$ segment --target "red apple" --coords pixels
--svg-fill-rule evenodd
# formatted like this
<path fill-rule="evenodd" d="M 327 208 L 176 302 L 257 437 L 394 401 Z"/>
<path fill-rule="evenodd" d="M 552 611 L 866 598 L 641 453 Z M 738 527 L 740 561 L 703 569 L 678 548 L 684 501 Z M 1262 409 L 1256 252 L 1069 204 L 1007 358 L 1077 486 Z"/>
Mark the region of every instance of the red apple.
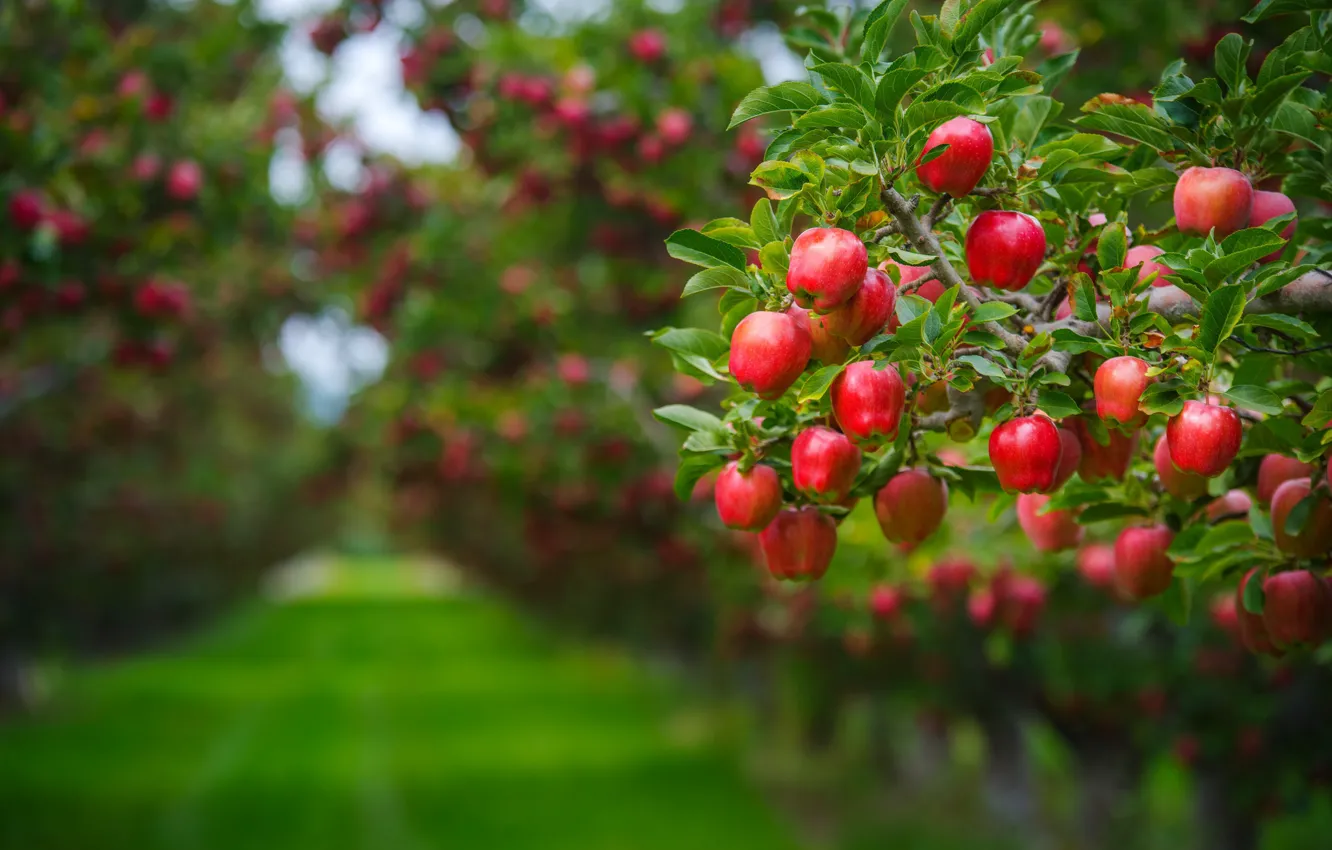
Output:
<path fill-rule="evenodd" d="M 993 588 L 977 588 L 971 592 L 967 600 L 967 614 L 969 619 L 977 628 L 986 629 L 992 625 L 998 606 L 997 595 Z"/>
<path fill-rule="evenodd" d="M 1131 428 L 1141 427 L 1146 421 L 1146 415 L 1140 408 L 1141 396 L 1153 379 L 1147 377 L 1148 364 L 1139 358 L 1128 356 L 1119 356 L 1108 359 L 1099 366 L 1094 378 L 1094 394 L 1098 416 L 1105 421 L 1123 424 Z"/>
<path fill-rule="evenodd" d="M 630 53 L 639 61 L 646 64 L 650 64 L 659 60 L 664 56 L 666 48 L 666 38 L 660 30 L 654 29 L 645 29 L 635 32 L 630 36 L 628 44 Z"/>
<path fill-rule="evenodd" d="M 963 557 L 950 555 L 942 558 L 930 567 L 925 579 L 930 588 L 932 602 L 938 610 L 951 607 L 963 598 L 977 573 L 976 566 Z"/>
<path fill-rule="evenodd" d="M 815 501 L 827 503 L 837 503 L 846 499 L 860 469 L 861 453 L 846 435 L 825 426 L 812 426 L 801 432 L 794 441 L 791 452 L 792 473 L 795 489 Z"/>
<path fill-rule="evenodd" d="M 1258 502 L 1266 507 L 1269 503 L 1278 486 L 1288 480 L 1309 477 L 1313 474 L 1313 466 L 1293 458 L 1277 454 L 1267 454 L 1262 460 L 1259 467 L 1256 487 Z"/>
<path fill-rule="evenodd" d="M 1295 570 L 1271 574 L 1263 583 L 1265 600 L 1262 615 L 1262 619 L 1268 635 L 1278 648 L 1288 649 L 1297 646 L 1316 646 L 1326 639 L 1332 619 L 1332 594 L 1323 579 L 1306 570 Z"/>
<path fill-rule="evenodd" d="M 826 325 L 829 331 L 855 346 L 862 345 L 883 331 L 889 320 L 894 314 L 897 292 L 889 276 L 877 268 L 867 270 L 860 288 L 845 304 L 826 315 Z"/>
<path fill-rule="evenodd" d="M 1049 495 L 1024 493 L 1017 496 L 1017 515 L 1020 527 L 1037 550 L 1044 552 L 1054 552 L 1075 547 L 1082 541 L 1083 529 L 1076 521 L 1074 512 L 1065 510 L 1053 510 L 1043 514 L 1039 512 L 1051 500 Z"/>
<path fill-rule="evenodd" d="M 934 478 L 925 469 L 914 468 L 901 471 L 888 481 L 876 494 L 874 502 L 875 514 L 884 535 L 891 542 L 916 544 L 924 541 L 940 526 L 947 509 L 948 491 L 945 482 Z"/>
<path fill-rule="evenodd" d="M 855 294 L 864 281 L 868 267 L 867 249 L 854 233 L 838 228 L 810 228 L 797 237 L 791 250 L 786 281 L 787 287 L 801 306 L 822 313 L 827 313 L 845 303 Z"/>
<path fill-rule="evenodd" d="M 1144 245 L 1131 248 L 1127 251 L 1124 264 L 1125 269 L 1139 267 L 1137 281 L 1142 282 L 1155 272 L 1156 276 L 1151 284 L 1155 287 L 1162 287 L 1173 285 L 1170 276 L 1174 274 L 1173 270 L 1163 264 L 1153 261 L 1153 258 L 1166 252 L 1162 249 L 1153 245 Z"/>
<path fill-rule="evenodd" d="M 1162 435 L 1157 441 L 1154 451 L 1153 458 L 1159 481 L 1163 489 L 1173 497 L 1186 501 L 1194 501 L 1207 493 L 1207 478 L 1177 470 L 1170 458 L 1166 437 Z"/>
<path fill-rule="evenodd" d="M 1233 489 L 1212 501 L 1207 505 L 1206 515 L 1209 522 L 1217 522 L 1225 518 L 1247 518 L 1253 503 L 1251 498 L 1245 491 L 1238 489 Z"/>
<path fill-rule="evenodd" d="M 1181 412 L 1168 420 L 1166 432 L 1171 458 L 1178 470 L 1215 478 L 1227 469 L 1238 453 L 1243 435 L 1241 420 L 1234 410 L 1206 402 L 1191 400 L 1185 402 Z"/>
<path fill-rule="evenodd" d="M 1174 537 L 1173 533 L 1164 524 L 1145 527 L 1132 527 L 1124 529 L 1117 538 L 1115 545 L 1115 571 L 1117 587 L 1127 598 L 1139 600 L 1155 596 L 1165 592 L 1172 583 L 1174 564 L 1166 553 Z"/>
<path fill-rule="evenodd" d="M 905 601 L 905 594 L 898 588 L 890 585 L 882 584 L 876 586 L 872 589 L 869 601 L 870 610 L 875 617 L 882 620 L 892 620 L 901 609 Z"/>
<path fill-rule="evenodd" d="M 1096 588 L 1107 589 L 1115 584 L 1115 564 L 1114 547 L 1107 544 L 1094 543 L 1085 546 L 1079 550 L 1076 560 L 1078 570 L 1088 584 Z"/>
<path fill-rule="evenodd" d="M 1313 558 L 1322 556 L 1332 549 L 1332 503 L 1324 493 L 1317 496 L 1299 533 L 1291 536 L 1286 530 L 1286 520 L 1295 506 L 1312 493 L 1311 478 L 1291 479 L 1278 486 L 1271 499 L 1271 515 L 1273 535 L 1277 547 L 1283 552 L 1302 558 Z"/>
<path fill-rule="evenodd" d="M 1046 592 L 1043 584 L 1037 578 L 1026 575 L 1014 575 L 1004 586 L 1003 598 L 999 600 L 999 613 L 1001 621 L 1016 637 L 1023 637 L 1031 634 L 1046 604 Z"/>
<path fill-rule="evenodd" d="M 1020 290 L 1029 283 L 1044 258 L 1046 247 L 1046 239 L 1043 229 L 1036 219 L 1024 213 L 1005 211 L 987 211 L 981 213 L 971 224 L 965 238 L 965 254 L 970 275 L 976 285 L 1011 291 Z"/>
<path fill-rule="evenodd" d="M 759 535 L 759 541 L 769 570 L 773 578 L 796 581 L 817 580 L 824 575 L 835 552 L 837 540 L 836 526 L 832 518 L 811 506 L 781 510 L 774 519 Z"/>
<path fill-rule="evenodd" d="M 1082 457 L 1078 470 L 1080 477 L 1089 484 L 1104 480 L 1122 480 L 1137 449 L 1138 441 L 1137 431 L 1128 436 L 1113 428 L 1107 429 L 1108 444 L 1100 444 L 1080 416 L 1072 421 L 1071 426 L 1081 442 Z"/>
<path fill-rule="evenodd" d="M 1296 212 L 1295 206 L 1291 199 L 1281 192 L 1256 190 L 1253 195 L 1253 203 L 1247 227 L 1253 228 L 1259 227 L 1274 218 Z M 1280 233 L 1282 238 L 1289 241 L 1296 228 L 1296 221 L 1292 221 Z M 1284 249 L 1279 249 L 1260 259 L 1259 263 L 1268 263 L 1278 259 Z"/>
<path fill-rule="evenodd" d="M 742 319 L 733 331 L 729 360 L 730 373 L 744 389 L 757 393 L 762 399 L 778 399 L 804 371 L 810 357 L 812 344 L 808 318 L 803 311 L 796 309 L 788 312 L 755 312 Z"/>
<path fill-rule="evenodd" d="M 1058 429 L 1061 445 L 1061 453 L 1059 466 L 1056 473 L 1055 479 L 1050 489 L 1051 492 L 1058 491 L 1072 476 L 1078 469 L 1082 456 L 1082 450 L 1080 442 L 1075 432 L 1067 428 L 1059 427 Z M 1005 399 L 1007 394 L 1005 390 Z"/>
<path fill-rule="evenodd" d="M 1204 236 L 1213 230 L 1218 240 L 1248 226 L 1254 203 L 1254 192 L 1250 179 L 1240 172 L 1229 168 L 1191 167 L 1182 174 L 1174 190 L 1173 201 L 1177 227 L 1181 232 Z"/>
<path fill-rule="evenodd" d="M 23 231 L 31 230 L 37 227 L 43 220 L 46 214 L 46 202 L 40 193 L 32 190 L 19 190 L 12 195 L 9 202 L 9 213 L 11 221 L 16 228 Z"/>
<path fill-rule="evenodd" d="M 898 286 L 905 287 L 928 274 L 932 270 L 931 266 L 909 266 L 901 264 L 891 259 L 887 259 L 879 264 L 878 269 L 886 273 L 894 266 L 899 272 Z M 938 283 L 938 281 L 930 281 L 918 288 L 915 294 L 926 297 L 933 302 L 944 290 L 941 283 L 938 288 L 933 298 L 929 298 L 921 290 L 931 283 Z"/>
<path fill-rule="evenodd" d="M 173 163 L 168 172 L 166 179 L 166 191 L 169 196 L 180 201 L 188 201 L 194 199 L 199 193 L 203 180 L 203 172 L 198 163 L 191 160 L 184 160 Z"/>
<path fill-rule="evenodd" d="M 988 169 L 994 150 L 993 137 L 986 126 L 972 119 L 959 116 L 948 121 L 936 128 L 928 137 L 921 158 L 932 149 L 942 145 L 948 146 L 944 152 L 928 162 L 917 165 L 916 174 L 921 183 L 933 192 L 950 194 L 955 197 L 965 196 L 973 190 Z"/>
<path fill-rule="evenodd" d="M 1003 489 L 1008 492 L 1036 493 L 1050 490 L 1057 475 L 1061 460 L 1062 444 L 1057 428 L 1047 416 L 1037 415 L 1015 418 L 999 425 L 992 431 L 989 442 L 989 457 Z"/>
<path fill-rule="evenodd" d="M 1238 584 L 1235 597 L 1235 604 L 1241 641 L 1248 650 L 1256 654 L 1264 654 L 1278 657 L 1283 654 L 1274 644 L 1267 631 L 1263 616 L 1251 613 L 1244 607 L 1243 601 L 1244 591 L 1248 583 L 1260 570 L 1256 567 L 1250 569 Z"/>
<path fill-rule="evenodd" d="M 844 362 L 851 350 L 851 344 L 842 337 L 832 334 L 828 327 L 828 322 L 832 314 L 824 315 L 809 313 L 808 320 L 811 338 L 811 353 L 814 358 L 826 365 L 838 364 Z"/>
<path fill-rule="evenodd" d="M 777 473 L 772 467 L 756 464 L 747 472 L 741 471 L 738 462 L 732 461 L 726 465 L 718 476 L 714 488 L 715 503 L 721 520 L 727 527 L 745 531 L 760 531 L 772 521 L 782 506 L 782 489 Z"/>
<path fill-rule="evenodd" d="M 691 114 L 685 110 L 677 107 L 672 107 L 661 112 L 656 119 L 656 129 L 661 139 L 668 145 L 679 146 L 688 140 L 691 134 L 693 125 L 693 119 Z"/>
<path fill-rule="evenodd" d="M 844 433 L 857 443 L 875 447 L 896 438 L 905 402 L 905 387 L 895 367 L 889 364 L 877 369 L 873 361 L 860 361 L 847 366 L 835 379 L 830 390 L 832 410 L 838 424 Z"/>

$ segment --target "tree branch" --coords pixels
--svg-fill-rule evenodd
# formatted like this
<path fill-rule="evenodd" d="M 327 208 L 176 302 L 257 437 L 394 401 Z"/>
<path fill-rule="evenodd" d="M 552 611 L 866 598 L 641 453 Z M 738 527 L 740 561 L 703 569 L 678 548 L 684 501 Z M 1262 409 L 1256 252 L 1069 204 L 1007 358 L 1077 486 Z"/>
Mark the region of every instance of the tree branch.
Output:
<path fill-rule="evenodd" d="M 951 423 L 960 420 L 968 420 L 973 432 L 978 431 L 983 420 L 985 404 L 983 392 L 962 392 L 950 386 L 946 389 L 950 406 L 948 410 L 932 413 L 918 420 L 915 427 L 932 431 L 945 431 Z"/>

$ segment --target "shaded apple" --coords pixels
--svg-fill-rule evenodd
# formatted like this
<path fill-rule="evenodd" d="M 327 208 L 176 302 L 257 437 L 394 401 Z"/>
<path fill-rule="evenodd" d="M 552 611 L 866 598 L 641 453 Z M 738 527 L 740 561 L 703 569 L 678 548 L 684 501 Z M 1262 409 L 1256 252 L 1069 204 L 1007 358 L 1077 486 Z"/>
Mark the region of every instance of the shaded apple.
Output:
<path fill-rule="evenodd" d="M 938 529 L 947 510 L 948 492 L 945 482 L 935 478 L 921 467 L 901 471 L 891 478 L 876 494 L 874 502 L 875 514 L 884 535 L 889 541 L 897 543 L 920 543 Z"/>
<path fill-rule="evenodd" d="M 1277 454 L 1268 454 L 1263 457 L 1258 470 L 1256 492 L 1258 502 L 1264 506 L 1268 505 L 1278 486 L 1288 480 L 1311 477 L 1314 467 L 1295 458 Z"/>
<path fill-rule="evenodd" d="M 1153 459 L 1159 481 L 1163 489 L 1172 496 L 1183 501 L 1192 501 L 1206 495 L 1208 479 L 1202 476 L 1182 472 L 1176 468 L 1170 458 L 1167 440 L 1164 434 L 1157 441 L 1153 455 Z"/>
<path fill-rule="evenodd" d="M 1244 606 L 1243 600 L 1245 589 L 1249 581 L 1253 580 L 1260 569 L 1256 567 L 1250 569 L 1239 582 L 1235 596 L 1235 607 L 1238 618 L 1238 629 L 1241 641 L 1250 652 L 1278 657 L 1284 653 L 1273 642 L 1267 631 L 1263 616 L 1249 612 Z"/>
<path fill-rule="evenodd" d="M 1119 535 L 1114 546 L 1116 585 L 1127 598 L 1138 600 L 1149 598 L 1165 592 L 1172 583 L 1174 564 L 1167 552 L 1175 534 L 1163 525 L 1126 527 Z"/>
<path fill-rule="evenodd" d="M 1084 580 L 1091 586 L 1106 590 L 1115 584 L 1115 554 L 1113 545 L 1098 543 L 1093 543 L 1082 547 L 1077 554 L 1076 561 L 1077 567 Z"/>
<path fill-rule="evenodd" d="M 1072 420 L 1070 426 L 1077 435 L 1082 446 L 1082 457 L 1078 470 L 1080 477 L 1089 483 L 1107 480 L 1123 480 L 1138 445 L 1138 432 L 1126 435 L 1114 428 L 1103 429 L 1107 437 L 1107 443 L 1101 444 L 1081 416 Z"/>
<path fill-rule="evenodd" d="M 738 462 L 732 461 L 727 464 L 718 476 L 714 488 L 715 503 L 721 520 L 727 527 L 745 531 L 760 531 L 772 521 L 782 506 L 782 489 L 777 473 L 772 467 L 757 463 L 747 472 L 741 470 Z"/>
<path fill-rule="evenodd" d="M 828 320 L 831 315 L 821 315 L 811 312 L 808 317 L 811 340 L 811 355 L 827 366 L 844 362 L 851 350 L 851 344 L 841 337 L 832 334 L 828 328 Z"/>
<path fill-rule="evenodd" d="M 774 578 L 795 581 L 817 580 L 825 574 L 835 552 L 837 540 L 836 526 L 833 519 L 812 506 L 780 510 L 774 519 L 759 535 L 759 540 L 769 571 Z"/>
<path fill-rule="evenodd" d="M 1142 245 L 1128 249 L 1124 263 L 1125 268 L 1139 268 L 1137 279 L 1140 283 L 1154 273 L 1158 275 L 1152 281 L 1152 287 L 1166 287 L 1174 284 L 1170 278 L 1174 273 L 1168 266 L 1154 261 L 1153 258 L 1166 252 L 1162 249 L 1153 245 Z"/>
<path fill-rule="evenodd" d="M 1029 283 L 1043 260 L 1046 249 L 1046 238 L 1040 223 L 1028 214 L 1009 211 L 984 211 L 971 223 L 965 238 L 965 254 L 969 272 L 975 285 L 1011 291 L 1021 290 Z"/>
<path fill-rule="evenodd" d="M 1254 192 L 1250 179 L 1240 172 L 1229 168 L 1195 167 L 1188 168 L 1181 176 L 1174 189 L 1173 202 L 1177 227 L 1181 232 L 1204 236 L 1213 230 L 1218 240 L 1248 226 L 1254 203 Z"/>
<path fill-rule="evenodd" d="M 1323 579 L 1306 570 L 1294 570 L 1271 574 L 1263 581 L 1264 599 L 1262 621 L 1273 644 L 1282 650 L 1299 646 L 1312 647 L 1321 644 L 1328 635 L 1328 628 L 1332 621 L 1332 594 Z"/>
<path fill-rule="evenodd" d="M 1041 510 L 1050 501 L 1050 496 L 1037 493 L 1022 493 L 1017 498 L 1016 508 L 1019 525 L 1036 549 L 1043 552 L 1054 552 L 1076 547 L 1081 541 L 1084 529 L 1077 523 L 1074 512 L 1066 510 L 1052 510 L 1042 514 Z"/>
<path fill-rule="evenodd" d="M 1287 519 L 1296 506 L 1313 492 L 1310 478 L 1287 480 L 1278 486 L 1271 499 L 1271 514 L 1273 537 L 1278 548 L 1283 552 L 1303 558 L 1312 558 L 1324 555 L 1332 548 L 1332 504 L 1325 492 L 1317 494 L 1298 533 L 1291 535 L 1286 529 Z"/>
<path fill-rule="evenodd" d="M 1233 489 L 1208 503 L 1206 515 L 1209 522 L 1217 522 L 1225 518 L 1247 518 L 1253 502 L 1247 493 L 1240 489 Z"/>
<path fill-rule="evenodd" d="M 1271 219 L 1297 212 L 1295 206 L 1289 197 L 1280 192 L 1259 190 L 1254 192 L 1253 201 L 1248 227 L 1253 228 L 1261 226 Z M 1279 236 L 1288 241 L 1292 237 L 1296 228 L 1297 221 L 1293 221 L 1282 229 Z M 1259 263 L 1269 263 L 1279 258 L 1284 249 L 1279 249 L 1259 259 Z"/>
<path fill-rule="evenodd" d="M 1082 451 L 1081 444 L 1075 432 L 1068 428 L 1059 426 L 1058 430 L 1061 446 L 1060 460 L 1053 483 L 1050 488 L 1050 492 L 1058 491 L 1071 477 L 1077 471 L 1082 458 Z M 1007 394 L 1005 390 L 1005 399 Z"/>
<path fill-rule="evenodd" d="M 877 268 L 867 269 L 861 286 L 847 302 L 826 315 L 825 325 L 831 333 L 842 338 L 854 346 L 860 346 L 882 332 L 894 314 L 897 292 L 888 274 Z"/>

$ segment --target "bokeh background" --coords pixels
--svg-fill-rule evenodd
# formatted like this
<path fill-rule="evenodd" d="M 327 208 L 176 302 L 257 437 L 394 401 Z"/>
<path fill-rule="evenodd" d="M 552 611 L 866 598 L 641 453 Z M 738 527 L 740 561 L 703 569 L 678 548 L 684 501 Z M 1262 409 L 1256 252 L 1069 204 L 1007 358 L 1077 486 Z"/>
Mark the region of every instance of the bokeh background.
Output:
<path fill-rule="evenodd" d="M 1259 662 L 1239 649 L 1224 600 L 1181 625 L 1111 598 L 1093 541 L 1079 553 L 1034 558 L 1006 503 L 978 499 L 951 512 L 949 527 L 910 553 L 888 547 L 865 510 L 846 520 L 837 561 L 819 588 L 779 587 L 757 570 L 753 541 L 716 523 L 707 482 L 675 492 L 675 435 L 650 415 L 661 404 L 715 401 L 715 391 L 678 374 L 642 334 L 713 308 L 678 301 L 687 272 L 661 245 L 675 228 L 749 210 L 764 128 L 724 129 L 735 103 L 755 85 L 796 78 L 821 21 L 787 0 L 229 0 L 11 0 L 0 5 L 0 602 L 0 848 L 753 848 L 1319 848 L 1332 846 L 1332 684 L 1325 654 Z M 1268 50 L 1285 33 L 1280 20 L 1242 26 L 1243 0 L 1054 0 L 1025 7 L 1044 31 L 1032 64 L 1065 75 L 1054 93 L 1067 111 L 1101 91 L 1142 97 L 1176 57 L 1205 74 L 1216 40 L 1234 30 Z M 980 617 L 968 601 L 1008 580 L 1013 558 L 1042 590 L 1037 609 Z"/>

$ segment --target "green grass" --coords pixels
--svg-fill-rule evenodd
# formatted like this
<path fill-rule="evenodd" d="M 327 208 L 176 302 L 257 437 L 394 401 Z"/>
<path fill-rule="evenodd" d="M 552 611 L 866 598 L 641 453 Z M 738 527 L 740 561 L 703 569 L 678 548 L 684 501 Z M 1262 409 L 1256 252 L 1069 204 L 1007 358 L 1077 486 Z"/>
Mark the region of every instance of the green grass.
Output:
<path fill-rule="evenodd" d="M 730 752 L 681 724 L 675 696 L 618 656 L 561 645 L 489 602 L 416 597 L 362 570 L 341 571 L 328 596 L 284 605 L 258 604 L 174 651 L 75 673 L 58 686 L 54 700 L 34 717 L 0 722 L 0 848 L 31 850 L 318 848 L 404 848 L 635 850 L 699 848 L 782 850 L 795 846 L 789 832 L 743 779 Z"/>

